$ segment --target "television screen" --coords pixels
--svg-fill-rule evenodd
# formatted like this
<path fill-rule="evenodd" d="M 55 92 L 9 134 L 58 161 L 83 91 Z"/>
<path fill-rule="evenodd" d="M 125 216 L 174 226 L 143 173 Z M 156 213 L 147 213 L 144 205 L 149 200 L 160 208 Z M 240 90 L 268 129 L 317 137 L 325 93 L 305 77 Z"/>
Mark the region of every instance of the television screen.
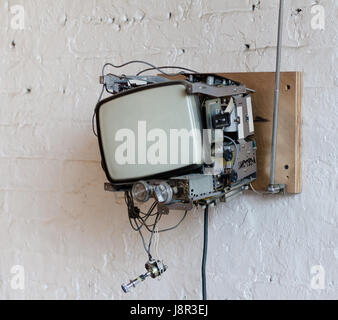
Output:
<path fill-rule="evenodd" d="M 146 178 L 172 176 L 176 174 L 184 174 L 202 165 L 202 128 L 199 99 L 194 95 L 187 95 L 184 83 L 171 81 L 164 83 L 144 86 L 114 95 L 100 102 L 97 107 L 97 124 L 103 167 L 110 182 L 115 183 L 126 183 Z"/>

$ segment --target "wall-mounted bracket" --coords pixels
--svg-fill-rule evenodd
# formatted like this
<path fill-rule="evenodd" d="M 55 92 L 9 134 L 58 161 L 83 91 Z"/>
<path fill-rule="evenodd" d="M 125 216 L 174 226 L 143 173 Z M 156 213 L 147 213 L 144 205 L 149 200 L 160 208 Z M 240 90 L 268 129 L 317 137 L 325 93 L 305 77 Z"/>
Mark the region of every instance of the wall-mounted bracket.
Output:
<path fill-rule="evenodd" d="M 286 185 L 284 184 L 270 184 L 267 189 L 268 193 L 273 194 L 283 193 L 285 196 L 286 192 Z"/>

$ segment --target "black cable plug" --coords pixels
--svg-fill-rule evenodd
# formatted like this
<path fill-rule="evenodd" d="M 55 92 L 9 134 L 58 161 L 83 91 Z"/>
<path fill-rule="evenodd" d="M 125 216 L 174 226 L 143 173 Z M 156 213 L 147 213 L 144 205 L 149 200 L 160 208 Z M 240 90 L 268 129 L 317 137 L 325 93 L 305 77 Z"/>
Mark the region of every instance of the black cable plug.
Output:
<path fill-rule="evenodd" d="M 133 205 L 129 208 L 128 207 L 128 212 L 129 216 L 131 219 L 135 219 L 140 218 L 140 209 L 137 207 Z"/>

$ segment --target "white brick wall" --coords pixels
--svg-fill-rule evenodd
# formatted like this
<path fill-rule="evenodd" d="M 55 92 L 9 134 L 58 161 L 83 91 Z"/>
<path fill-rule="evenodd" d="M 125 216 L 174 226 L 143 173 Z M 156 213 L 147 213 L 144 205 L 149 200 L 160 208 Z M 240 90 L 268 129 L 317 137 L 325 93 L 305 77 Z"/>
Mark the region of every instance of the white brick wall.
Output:
<path fill-rule="evenodd" d="M 203 71 L 274 71 L 277 0 L 186 0 L 182 1 L 148 0 L 39 0 L 0 0 L 0 210 L 0 298 L 120 299 L 124 298 L 169 299 L 200 299 L 200 271 L 202 247 L 202 212 L 190 214 L 180 229 L 160 236 L 160 252 L 170 268 L 160 281 L 147 281 L 127 296 L 121 292 L 120 284 L 143 271 L 143 265 L 146 259 L 139 237 L 129 227 L 125 206 L 112 195 L 103 191 L 104 175 L 101 169 L 97 143 L 91 132 L 91 116 L 99 91 L 98 76 L 104 62 L 121 63 L 131 59 L 144 59 L 157 64 L 176 64 Z M 211 212 L 208 268 L 208 292 L 211 299 L 338 298 L 338 262 L 337 157 L 337 33 L 337 0 L 298 0 L 286 1 L 284 42 L 282 66 L 283 71 L 304 71 L 303 136 L 304 191 L 300 196 L 266 197 L 248 194 Z M 315 3 L 323 4 L 326 15 L 326 31 L 311 30 L 311 6 Z M 310 289 L 312 265 L 322 265 L 326 273 L 325 291 Z M 11 6 L 22 3 L 25 10 L 25 29 L 21 31 L 11 29 Z M 25 291 L 11 290 L 11 267 L 18 264 L 25 267 Z M 182 213 L 173 213 L 163 224 L 174 224 Z M 137 69 L 131 65 L 123 72 L 132 73 Z"/>

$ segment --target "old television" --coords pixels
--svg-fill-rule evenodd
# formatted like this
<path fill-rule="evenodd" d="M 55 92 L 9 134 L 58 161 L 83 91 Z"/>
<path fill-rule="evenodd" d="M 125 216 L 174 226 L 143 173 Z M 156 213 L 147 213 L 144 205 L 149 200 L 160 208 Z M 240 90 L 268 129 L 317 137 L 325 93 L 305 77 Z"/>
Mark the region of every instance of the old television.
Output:
<path fill-rule="evenodd" d="M 102 161 L 102 167 L 107 177 L 106 190 L 117 191 L 130 191 L 134 199 L 140 202 L 145 202 L 152 198 L 162 205 L 163 210 L 192 208 L 194 204 L 217 201 L 226 201 L 242 192 L 256 177 L 256 144 L 254 138 L 254 130 L 251 97 L 252 91 L 242 84 L 215 74 L 192 74 L 184 73 L 174 79 L 166 76 L 116 76 L 109 74 L 101 77 L 101 81 L 111 95 L 97 103 L 95 110 L 97 132 Z"/>

